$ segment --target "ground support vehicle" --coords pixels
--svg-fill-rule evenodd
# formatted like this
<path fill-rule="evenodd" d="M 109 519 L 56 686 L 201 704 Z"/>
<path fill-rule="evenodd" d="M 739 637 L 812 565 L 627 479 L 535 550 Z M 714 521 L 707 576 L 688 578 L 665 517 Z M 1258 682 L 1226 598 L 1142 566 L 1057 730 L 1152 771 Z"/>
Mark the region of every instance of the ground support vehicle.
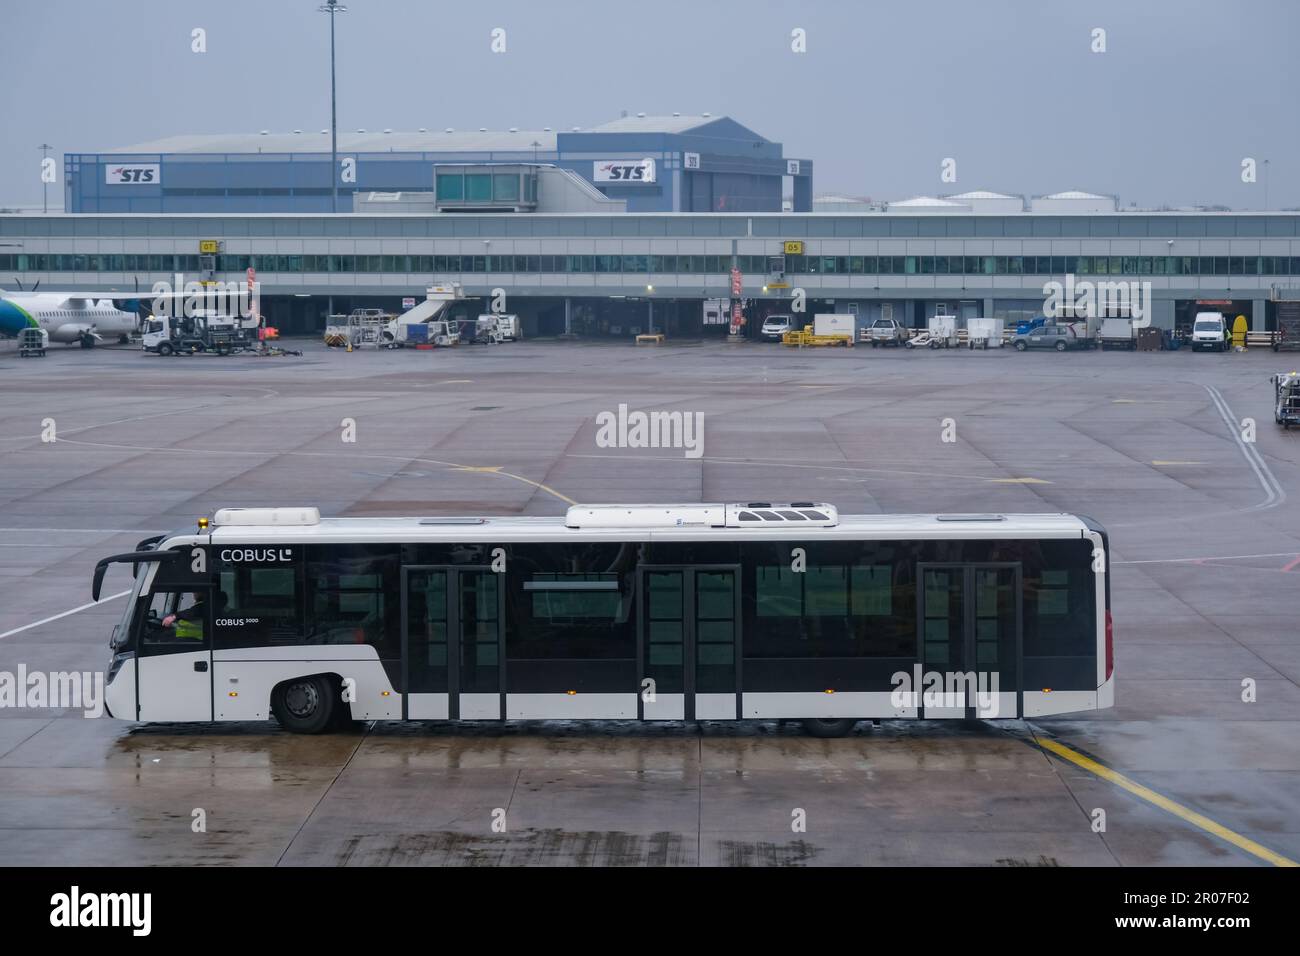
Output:
<path fill-rule="evenodd" d="M 844 735 L 860 720 L 1031 718 L 1112 707 L 1114 659 L 1108 535 L 1094 520 L 1070 514 L 840 515 L 832 504 L 801 501 L 573 506 L 565 516 L 322 518 L 315 507 L 222 509 L 197 527 L 147 539 L 130 552 L 107 556 L 95 566 L 90 596 L 99 599 L 107 573 L 135 576 L 113 635 L 103 699 L 112 718 L 145 722 L 222 722 L 276 719 L 289 731 L 318 734 L 350 720 L 796 720 L 817 737 Z M 807 570 L 791 572 L 791 548 L 806 552 Z"/>
<path fill-rule="evenodd" d="M 46 330 L 37 328 L 24 328 L 18 336 L 18 355 L 23 358 L 30 357 L 45 357 L 49 341 L 49 335 Z"/>
<path fill-rule="evenodd" d="M 1300 426 L 1300 373 L 1293 371 L 1274 375 L 1271 380 L 1274 384 L 1276 393 L 1275 414 L 1275 421 L 1288 430 L 1293 426 Z"/>

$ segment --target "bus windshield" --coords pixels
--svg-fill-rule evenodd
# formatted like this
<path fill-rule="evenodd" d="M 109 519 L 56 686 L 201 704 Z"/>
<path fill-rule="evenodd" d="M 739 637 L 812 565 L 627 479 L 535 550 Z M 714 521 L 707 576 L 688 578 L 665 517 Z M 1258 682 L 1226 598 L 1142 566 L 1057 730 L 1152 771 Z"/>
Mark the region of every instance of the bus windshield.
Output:
<path fill-rule="evenodd" d="M 148 571 L 148 565 L 141 565 L 135 577 L 120 621 L 113 629 L 109 644 L 110 648 L 116 651 L 129 648 L 130 640 L 132 619 L 140 589 L 143 580 Z"/>

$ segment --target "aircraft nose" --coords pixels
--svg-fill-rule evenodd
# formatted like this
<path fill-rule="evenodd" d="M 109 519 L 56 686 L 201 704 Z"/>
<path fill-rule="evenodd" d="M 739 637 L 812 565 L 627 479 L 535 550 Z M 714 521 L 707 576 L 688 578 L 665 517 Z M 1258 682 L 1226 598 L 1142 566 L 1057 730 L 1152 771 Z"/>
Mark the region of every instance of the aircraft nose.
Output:
<path fill-rule="evenodd" d="M 14 337 L 24 328 L 37 326 L 37 324 L 25 310 L 6 299 L 0 299 L 0 332 Z"/>

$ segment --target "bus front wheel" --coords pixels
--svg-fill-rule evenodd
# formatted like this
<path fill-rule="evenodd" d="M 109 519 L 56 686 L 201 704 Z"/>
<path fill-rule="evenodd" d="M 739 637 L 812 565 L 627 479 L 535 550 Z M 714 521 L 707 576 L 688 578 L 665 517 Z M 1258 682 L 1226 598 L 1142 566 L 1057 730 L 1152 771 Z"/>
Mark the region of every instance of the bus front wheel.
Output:
<path fill-rule="evenodd" d="M 857 723 L 855 719 L 806 719 L 801 722 L 805 732 L 811 736 L 823 738 L 829 738 L 844 737 L 851 733 Z"/>
<path fill-rule="evenodd" d="M 272 713 L 285 730 L 296 733 L 311 734 L 321 733 L 330 727 L 335 715 L 336 688 L 328 678 L 319 676 L 286 681 L 275 688 L 272 693 Z"/>

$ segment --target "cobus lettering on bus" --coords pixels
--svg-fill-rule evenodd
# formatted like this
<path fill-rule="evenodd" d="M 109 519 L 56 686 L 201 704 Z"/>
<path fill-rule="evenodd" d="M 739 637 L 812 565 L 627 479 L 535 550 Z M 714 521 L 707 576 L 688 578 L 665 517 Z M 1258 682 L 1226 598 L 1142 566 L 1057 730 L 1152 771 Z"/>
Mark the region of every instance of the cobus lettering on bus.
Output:
<path fill-rule="evenodd" d="M 286 562 L 292 560 L 292 549 L 225 549 L 220 552 L 220 559 L 224 562 L 231 563 L 254 562 Z"/>

